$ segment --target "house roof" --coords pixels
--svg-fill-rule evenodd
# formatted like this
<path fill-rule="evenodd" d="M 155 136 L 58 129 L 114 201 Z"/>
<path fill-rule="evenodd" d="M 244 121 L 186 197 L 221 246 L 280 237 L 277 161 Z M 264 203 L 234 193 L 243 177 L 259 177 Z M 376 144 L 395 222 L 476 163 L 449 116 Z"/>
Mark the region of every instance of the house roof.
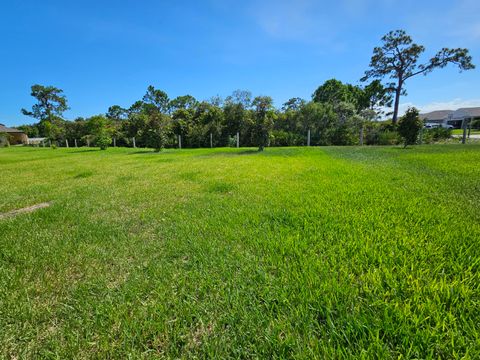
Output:
<path fill-rule="evenodd" d="M 447 119 L 450 115 L 454 113 L 454 111 L 450 110 L 437 110 L 439 111 L 434 111 L 427 113 L 421 114 L 419 115 L 422 120 L 432 121 L 433 120 L 442 120 Z"/>
<path fill-rule="evenodd" d="M 452 118 L 455 119 L 460 119 L 474 117 L 472 118 L 480 117 L 480 107 L 472 107 L 470 108 L 461 108 L 457 110 L 452 114 Z"/>
<path fill-rule="evenodd" d="M 5 125 L 0 123 L 0 133 L 22 133 L 24 132 L 18 129 L 6 127 Z"/>

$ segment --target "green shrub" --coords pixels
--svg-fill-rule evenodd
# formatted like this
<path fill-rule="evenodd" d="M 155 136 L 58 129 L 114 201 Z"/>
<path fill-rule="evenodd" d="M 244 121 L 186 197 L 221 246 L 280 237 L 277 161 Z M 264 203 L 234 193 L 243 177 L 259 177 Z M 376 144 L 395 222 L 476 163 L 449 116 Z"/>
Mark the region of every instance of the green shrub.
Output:
<path fill-rule="evenodd" d="M 431 129 L 427 129 L 423 130 L 422 138 L 422 142 L 427 144 L 434 143 L 440 141 L 445 140 L 450 138 L 452 134 L 452 130 L 451 129 L 439 128 L 435 128 Z"/>
<path fill-rule="evenodd" d="M 102 133 L 96 137 L 96 145 L 100 147 L 101 150 L 105 150 L 107 149 L 110 144 L 111 146 L 112 140 L 110 136 L 109 137 L 106 133 Z"/>
<path fill-rule="evenodd" d="M 270 139 L 271 145 L 272 146 L 282 147 L 283 146 L 299 146 L 304 145 L 306 141 L 305 137 L 303 137 L 298 134 L 290 132 L 283 130 L 274 130 Z"/>
<path fill-rule="evenodd" d="M 387 130 L 382 132 L 379 135 L 379 141 L 378 145 L 397 145 L 400 143 L 401 139 L 399 134 L 397 131 Z"/>
<path fill-rule="evenodd" d="M 236 136 L 229 136 L 228 141 L 228 146 L 231 147 L 236 147 L 237 142 L 236 140 Z"/>
<path fill-rule="evenodd" d="M 403 138 L 404 144 L 404 148 L 417 142 L 418 135 L 423 127 L 423 121 L 419 117 L 419 111 L 415 108 L 409 108 L 406 113 L 401 119 L 399 123 L 398 130 L 399 135 Z"/>

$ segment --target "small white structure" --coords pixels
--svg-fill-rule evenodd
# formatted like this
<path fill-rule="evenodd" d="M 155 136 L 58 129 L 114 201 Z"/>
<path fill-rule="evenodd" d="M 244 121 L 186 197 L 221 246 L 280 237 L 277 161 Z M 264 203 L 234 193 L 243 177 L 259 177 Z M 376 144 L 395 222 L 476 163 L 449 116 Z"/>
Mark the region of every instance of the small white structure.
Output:
<path fill-rule="evenodd" d="M 47 138 L 43 138 L 45 137 L 41 138 L 28 138 L 27 140 L 27 144 L 30 145 L 39 146 L 43 144 L 47 141 Z"/>

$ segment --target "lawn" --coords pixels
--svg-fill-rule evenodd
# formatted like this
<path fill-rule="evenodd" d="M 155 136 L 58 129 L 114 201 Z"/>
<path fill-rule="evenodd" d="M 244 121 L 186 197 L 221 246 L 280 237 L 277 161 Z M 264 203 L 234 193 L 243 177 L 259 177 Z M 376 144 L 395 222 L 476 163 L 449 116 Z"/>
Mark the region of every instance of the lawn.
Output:
<path fill-rule="evenodd" d="M 453 129 L 452 131 L 452 135 L 463 135 L 463 129 Z M 471 128 L 470 134 L 476 134 L 474 135 L 480 134 L 480 130 L 472 129 Z M 467 135 L 468 133 L 468 128 L 467 130 Z"/>
<path fill-rule="evenodd" d="M 16 148 L 0 149 L 0 213 L 50 201 L 49 208 L 0 220 L 0 358 L 320 358 L 480 358 L 480 144 L 416 146 L 411 148 L 373 147 L 268 148 L 263 154 L 247 149 L 168 150 L 159 154 L 135 149 L 52 149 Z"/>

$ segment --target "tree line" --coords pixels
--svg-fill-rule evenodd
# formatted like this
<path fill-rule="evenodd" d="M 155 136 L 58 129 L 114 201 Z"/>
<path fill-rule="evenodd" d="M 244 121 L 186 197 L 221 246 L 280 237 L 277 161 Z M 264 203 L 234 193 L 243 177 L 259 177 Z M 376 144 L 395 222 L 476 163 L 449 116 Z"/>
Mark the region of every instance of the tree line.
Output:
<path fill-rule="evenodd" d="M 316 89 L 309 101 L 299 98 L 293 98 L 284 103 L 280 110 L 274 107 L 272 98 L 268 96 L 254 96 L 247 90 L 237 90 L 224 99 L 217 96 L 207 100 L 199 101 L 189 94 L 170 99 L 166 92 L 153 86 L 148 87 L 143 97 L 128 107 L 111 105 L 106 113 L 86 118 L 79 117 L 73 121 L 65 121 L 62 114 L 69 109 L 67 98 L 61 89 L 52 86 L 32 85 L 31 94 L 37 101 L 30 110 L 21 109 L 23 114 L 35 118 L 37 123 L 20 127 L 30 137 L 45 137 L 55 142 L 98 146 L 104 149 L 114 142 L 116 146 L 129 146 L 148 147 L 159 151 L 165 147 L 192 147 L 255 146 L 262 150 L 267 146 L 384 144 L 394 144 L 405 138 L 398 130 L 398 112 L 401 95 L 405 95 L 405 84 L 408 79 L 454 63 L 461 71 L 475 68 L 467 49 L 452 49 L 444 48 L 425 63 L 419 63 L 420 56 L 426 49 L 416 43 L 403 30 L 391 31 L 382 38 L 382 46 L 374 48 L 369 68 L 361 80 L 365 86 L 345 84 L 335 79 L 328 80 Z M 377 122 L 384 115 L 392 115 L 391 121 Z M 393 105 L 393 114 L 384 114 L 383 110 Z M 406 114 L 409 119 L 415 114 L 418 118 L 418 112 L 412 111 Z M 408 121 L 413 124 L 419 121 Z"/>

